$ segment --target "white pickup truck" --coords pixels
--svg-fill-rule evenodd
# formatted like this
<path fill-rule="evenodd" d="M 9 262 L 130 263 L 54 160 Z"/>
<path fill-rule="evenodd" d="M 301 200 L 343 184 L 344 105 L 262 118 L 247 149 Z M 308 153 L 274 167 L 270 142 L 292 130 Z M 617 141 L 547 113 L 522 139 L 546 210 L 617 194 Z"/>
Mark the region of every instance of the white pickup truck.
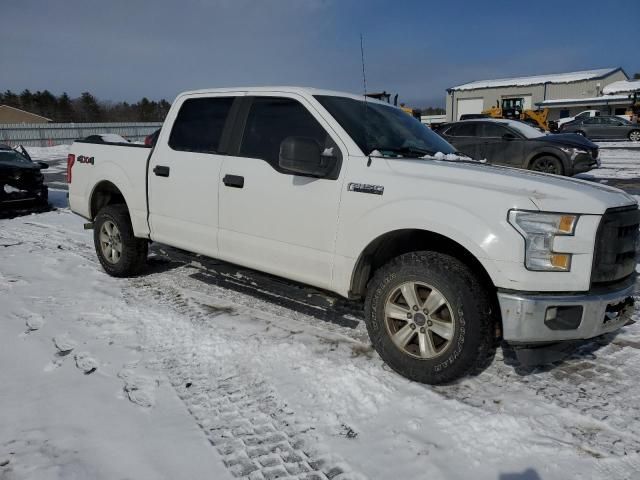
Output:
<path fill-rule="evenodd" d="M 639 211 L 634 198 L 617 189 L 584 181 L 510 168 L 490 166 L 457 156 L 453 147 L 408 114 L 388 104 L 348 94 L 295 87 L 202 90 L 184 93 L 176 98 L 153 148 L 134 144 L 96 144 L 80 141 L 73 143 L 68 160 L 69 203 L 72 210 L 90 221 L 99 260 L 109 275 L 126 276 L 142 270 L 151 240 L 309 284 L 347 297 L 364 300 L 365 320 L 373 346 L 390 367 L 409 378 L 426 383 L 446 383 L 486 364 L 500 339 L 519 344 L 536 344 L 590 338 L 620 328 L 629 320 L 634 290 Z"/>

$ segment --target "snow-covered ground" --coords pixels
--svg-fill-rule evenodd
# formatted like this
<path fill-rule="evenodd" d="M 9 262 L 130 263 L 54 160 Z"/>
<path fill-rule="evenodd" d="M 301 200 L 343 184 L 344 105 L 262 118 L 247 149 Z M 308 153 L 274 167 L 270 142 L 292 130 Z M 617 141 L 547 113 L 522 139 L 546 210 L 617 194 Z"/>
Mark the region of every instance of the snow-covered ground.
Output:
<path fill-rule="evenodd" d="M 0 221 L 0 479 L 117 478 L 243 478 L 376 479 L 403 478 L 503 480 L 636 479 L 640 466 L 640 383 L 640 322 L 614 334 L 581 344 L 569 358 L 550 367 L 526 368 L 516 364 L 510 349 L 500 349 L 493 364 L 483 373 L 450 386 L 432 387 L 412 383 L 390 371 L 372 350 L 366 338 L 358 306 L 302 286 L 168 248 L 154 246 L 148 273 L 134 279 L 116 279 L 103 274 L 93 252 L 91 232 L 82 230 L 83 221 L 64 208 L 65 192 L 50 192 L 58 211 Z M 640 163 L 640 149 L 617 170 L 620 177 Z"/>

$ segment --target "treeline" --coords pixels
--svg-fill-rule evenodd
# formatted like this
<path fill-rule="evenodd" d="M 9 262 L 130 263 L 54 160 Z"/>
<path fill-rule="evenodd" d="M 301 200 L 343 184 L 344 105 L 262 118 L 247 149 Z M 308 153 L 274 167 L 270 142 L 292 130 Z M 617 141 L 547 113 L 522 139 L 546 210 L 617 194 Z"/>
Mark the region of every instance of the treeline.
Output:
<path fill-rule="evenodd" d="M 27 89 L 18 94 L 8 90 L 0 94 L 0 104 L 6 105 L 24 110 L 50 119 L 54 122 L 154 122 L 163 121 L 171 105 L 166 100 L 154 101 L 144 98 L 136 103 L 100 101 L 89 92 L 83 92 L 79 98 L 70 98 L 66 93 L 56 96 L 47 90 L 34 92 Z"/>
<path fill-rule="evenodd" d="M 446 113 L 446 111 L 444 108 L 436 107 L 428 107 L 420 109 L 422 115 L 441 115 Z"/>

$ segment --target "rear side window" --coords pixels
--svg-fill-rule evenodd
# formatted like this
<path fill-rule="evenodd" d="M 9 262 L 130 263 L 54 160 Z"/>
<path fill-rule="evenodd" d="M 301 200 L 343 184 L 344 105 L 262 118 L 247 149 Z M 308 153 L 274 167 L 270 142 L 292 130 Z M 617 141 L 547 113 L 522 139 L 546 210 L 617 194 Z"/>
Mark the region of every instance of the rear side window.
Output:
<path fill-rule="evenodd" d="M 247 119 L 243 138 L 240 149 L 240 156 L 264 159 L 277 169 L 281 144 L 284 139 L 291 136 L 311 138 L 317 142 L 322 150 L 333 149 L 330 155 L 339 156 L 338 148 L 325 130 L 304 106 L 295 100 L 286 98 L 266 97 L 254 97 Z"/>
<path fill-rule="evenodd" d="M 473 123 L 462 123 L 452 127 L 446 132 L 448 136 L 459 137 L 471 137 L 476 136 L 477 128 L 477 124 Z"/>
<path fill-rule="evenodd" d="M 186 100 L 182 105 L 174 123 L 170 136 L 169 145 L 174 150 L 191 152 L 214 153 L 218 152 L 220 140 L 226 120 L 235 97 L 215 97 L 213 98 L 196 98 Z"/>
<path fill-rule="evenodd" d="M 507 131 L 505 128 L 499 125 L 491 123 L 483 123 L 479 125 L 479 129 L 478 136 L 486 138 L 499 138 L 503 136 Z"/>

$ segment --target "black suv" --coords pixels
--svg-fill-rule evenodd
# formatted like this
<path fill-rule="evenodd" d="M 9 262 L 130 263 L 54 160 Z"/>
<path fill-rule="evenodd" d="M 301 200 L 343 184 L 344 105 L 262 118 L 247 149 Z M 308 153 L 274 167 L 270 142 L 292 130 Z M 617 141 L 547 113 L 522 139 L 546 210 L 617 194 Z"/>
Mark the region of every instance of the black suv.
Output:
<path fill-rule="evenodd" d="M 590 170 L 599 166 L 597 145 L 577 134 L 547 134 L 521 121 L 501 119 L 485 119 L 455 122 L 444 125 L 436 131 L 460 152 L 474 159 L 486 159 L 488 163 L 534 170 L 543 172 L 569 176 Z"/>
<path fill-rule="evenodd" d="M 20 146 L 18 151 L 4 144 L 0 144 L 0 208 L 6 207 L 27 202 L 33 202 L 46 205 L 48 201 L 48 190 L 43 181 L 42 169 L 48 168 L 48 164 L 41 162 L 33 162 L 24 148 Z"/>

